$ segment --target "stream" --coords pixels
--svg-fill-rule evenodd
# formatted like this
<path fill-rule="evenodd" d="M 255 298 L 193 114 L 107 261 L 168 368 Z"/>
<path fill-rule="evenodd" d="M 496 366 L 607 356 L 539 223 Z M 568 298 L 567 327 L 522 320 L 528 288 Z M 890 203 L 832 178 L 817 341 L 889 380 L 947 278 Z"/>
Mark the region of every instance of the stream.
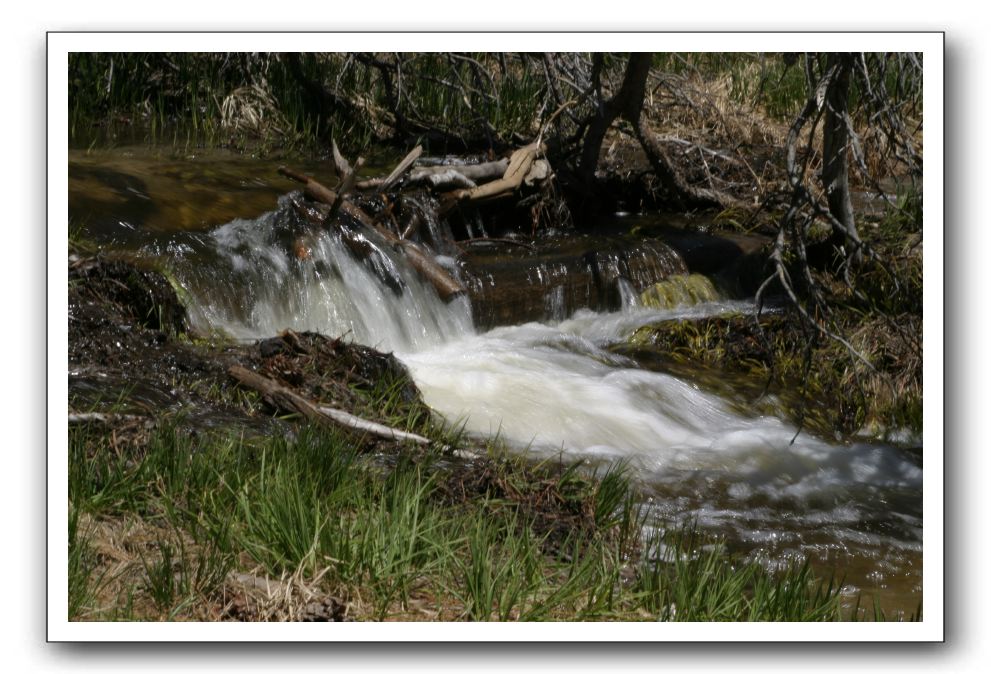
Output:
<path fill-rule="evenodd" d="M 408 366 L 426 401 L 444 420 L 478 436 L 497 436 L 511 450 L 542 458 L 584 459 L 592 469 L 623 460 L 643 492 L 653 522 L 661 527 L 695 522 L 706 531 L 723 537 L 729 548 L 772 567 L 808 558 L 820 574 L 837 573 L 851 602 L 859 592 L 877 596 L 888 615 L 915 613 L 922 599 L 922 467 L 902 448 L 872 443 L 828 441 L 797 430 L 781 417 L 749 415 L 688 377 L 649 371 L 609 348 L 626 341 L 637 328 L 661 320 L 698 318 L 751 310 L 750 301 L 724 298 L 657 309 L 640 306 L 638 288 L 686 268 L 678 254 L 661 244 L 641 253 L 644 278 L 634 278 L 633 255 L 610 272 L 616 278 L 613 297 L 594 301 L 574 288 L 591 286 L 557 252 L 531 267 L 526 311 L 509 306 L 497 316 L 520 316 L 512 325 L 478 317 L 500 301 L 500 265 L 481 254 L 472 267 L 450 256 L 439 260 L 477 292 L 446 304 L 401 258 L 388 252 L 373 264 L 358 262 L 334 233 L 311 235 L 305 260 L 287 254 L 284 234 L 294 226 L 283 192 L 291 187 L 275 176 L 275 164 L 244 158 L 198 158 L 165 162 L 133 150 L 70 152 L 70 216 L 87 237 L 104 247 L 162 260 L 183 291 L 193 329 L 248 340 L 270 337 L 288 328 L 341 336 L 394 354 Z"/>

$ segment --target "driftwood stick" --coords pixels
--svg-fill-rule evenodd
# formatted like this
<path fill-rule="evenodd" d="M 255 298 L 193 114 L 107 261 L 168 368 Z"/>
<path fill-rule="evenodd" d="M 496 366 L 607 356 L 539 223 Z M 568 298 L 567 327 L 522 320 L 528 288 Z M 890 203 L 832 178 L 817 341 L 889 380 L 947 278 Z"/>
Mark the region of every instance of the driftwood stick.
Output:
<path fill-rule="evenodd" d="M 539 143 L 533 143 L 518 149 L 511 155 L 509 164 L 502 178 L 473 189 L 456 191 L 452 196 L 457 200 L 468 200 L 473 201 L 498 197 L 509 194 L 518 189 L 528 175 L 536 160 L 537 154 L 544 151 L 544 146 Z"/>
<path fill-rule="evenodd" d="M 351 172 L 351 167 L 347 161 L 340 152 L 335 140 L 332 137 L 332 153 L 336 175 L 339 179 L 343 181 L 346 175 Z"/>
<path fill-rule="evenodd" d="M 460 172 L 452 170 L 442 172 L 429 174 L 426 178 L 426 182 L 433 190 L 468 189 L 476 188 L 477 184 Z"/>
<path fill-rule="evenodd" d="M 369 229 L 375 232 L 389 243 L 401 247 L 412 267 L 433 285 L 441 298 L 447 301 L 455 296 L 466 292 L 464 287 L 455 279 L 428 254 L 424 252 L 412 242 L 402 240 L 390 231 L 378 224 L 361 209 L 346 199 L 340 197 L 333 191 L 311 178 L 284 167 L 279 167 L 279 173 L 305 185 L 305 193 L 315 200 L 329 205 L 333 208 L 335 202 L 340 201 L 339 209 Z"/>
<path fill-rule="evenodd" d="M 121 421 L 132 421 L 145 419 L 147 418 L 139 415 L 108 413 L 106 414 L 102 413 L 91 412 L 87 413 L 68 413 L 68 424 L 77 424 L 97 422 L 100 423 L 111 423 Z"/>
<path fill-rule="evenodd" d="M 316 410 L 329 417 L 341 425 L 369 433 L 376 436 L 398 441 L 408 441 L 423 445 L 430 444 L 430 440 L 424 436 L 396 429 L 374 422 L 368 421 L 344 411 L 324 406 L 318 406 Z"/>
<path fill-rule="evenodd" d="M 229 368 L 228 373 L 242 385 L 257 391 L 263 395 L 264 399 L 277 408 L 287 412 L 299 413 L 310 421 L 326 425 L 339 426 L 352 431 L 361 431 L 375 436 L 397 441 L 405 440 L 421 444 L 429 444 L 430 440 L 424 437 L 365 420 L 344 411 L 314 404 L 298 394 L 275 381 L 238 365 Z"/>
<path fill-rule="evenodd" d="M 482 183 L 501 178 L 505 173 L 509 165 L 509 159 L 503 159 L 496 161 L 470 165 L 444 165 L 412 168 L 405 184 L 412 186 L 427 184 L 431 184 L 438 175 L 447 175 L 455 173 L 474 183 Z M 387 178 L 373 178 L 356 183 L 356 189 L 362 191 L 376 189 L 381 189 Z"/>
<path fill-rule="evenodd" d="M 499 160 L 468 165 L 449 164 L 433 166 L 418 167 L 411 172 L 410 180 L 423 180 L 426 176 L 436 173 L 444 173 L 450 171 L 455 171 L 476 182 L 482 182 L 497 179 L 503 176 L 509 165 L 509 158 L 504 158 Z"/>
<path fill-rule="evenodd" d="M 228 374 L 241 384 L 262 394 L 264 399 L 274 407 L 285 412 L 299 413 L 312 422 L 327 423 L 327 418 L 318 411 L 314 405 L 298 394 L 270 379 L 238 365 L 233 365 L 228 370 Z"/>
<path fill-rule="evenodd" d="M 337 194 L 311 177 L 305 175 L 294 171 L 284 166 L 279 166 L 278 171 L 280 174 L 304 185 L 304 191 L 306 195 L 315 200 L 331 206 L 337 201 Z"/>
<path fill-rule="evenodd" d="M 378 188 L 378 192 L 385 192 L 394 184 L 412 167 L 414 162 L 419 158 L 422 153 L 423 149 L 421 145 L 417 145 L 392 171 Z"/>
<path fill-rule="evenodd" d="M 355 182 L 357 173 L 364 164 L 365 159 L 359 156 L 353 168 L 348 167 L 346 172 L 343 176 L 337 191 L 337 199 L 331 206 L 328 216 L 331 220 L 335 216 L 337 211 L 344 202 L 344 196 L 353 189 Z"/>

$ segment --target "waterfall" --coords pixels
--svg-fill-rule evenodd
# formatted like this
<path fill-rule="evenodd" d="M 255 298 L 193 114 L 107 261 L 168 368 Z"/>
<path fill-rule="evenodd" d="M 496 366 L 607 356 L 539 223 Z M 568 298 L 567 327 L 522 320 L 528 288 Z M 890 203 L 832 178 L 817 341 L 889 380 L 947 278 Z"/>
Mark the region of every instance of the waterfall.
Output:
<path fill-rule="evenodd" d="M 204 333 L 221 332 L 237 339 L 253 339 L 271 336 L 285 329 L 317 331 L 332 336 L 343 336 L 384 351 L 418 351 L 473 331 L 468 300 L 460 297 L 447 304 L 390 248 L 365 242 L 371 249 L 364 261 L 358 260 L 334 231 L 316 231 L 301 222 L 283 198 L 279 209 L 254 220 L 235 220 L 206 234 L 186 237 L 182 246 L 170 243 L 170 266 L 178 285 L 193 300 L 188 308 L 193 329 Z"/>

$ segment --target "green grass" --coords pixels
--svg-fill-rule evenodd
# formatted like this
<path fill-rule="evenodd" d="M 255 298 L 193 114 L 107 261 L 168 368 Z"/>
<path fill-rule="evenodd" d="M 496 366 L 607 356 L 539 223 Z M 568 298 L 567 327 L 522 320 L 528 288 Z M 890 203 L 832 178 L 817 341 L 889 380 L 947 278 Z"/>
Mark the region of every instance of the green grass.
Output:
<path fill-rule="evenodd" d="M 756 565 L 740 565 L 715 542 L 693 532 L 666 532 L 641 544 L 639 532 L 644 521 L 624 465 L 604 467 L 597 477 L 575 466 L 534 465 L 520 458 L 482 459 L 470 470 L 456 467 L 435 450 L 403 452 L 392 460 L 357 453 L 345 436 L 304 426 L 293 437 L 246 440 L 238 437 L 193 435 L 176 428 L 159 428 L 142 449 L 125 458 L 112 452 L 98 427 L 82 427 L 70 433 L 69 610 L 72 619 L 141 620 L 221 619 L 239 592 L 233 572 L 290 584 L 281 608 L 266 614 L 277 619 L 298 616 L 306 597 L 333 596 L 349 604 L 352 616 L 372 620 L 426 616 L 447 620 L 837 620 L 836 587 L 818 585 L 806 567 L 774 575 Z M 117 550 L 108 557 L 93 551 Z"/>
<path fill-rule="evenodd" d="M 643 602 L 660 621 L 827 621 L 840 619 L 840 586 L 831 582 L 822 584 L 813 577 L 807 565 L 789 567 L 785 572 L 772 576 L 755 561 L 735 566 L 726 563 L 724 550 L 719 543 L 700 539 L 695 529 L 688 528 L 669 534 L 656 536 L 648 542 L 647 549 L 654 553 L 638 569 L 636 586 Z"/>
<path fill-rule="evenodd" d="M 342 109 L 321 118 L 283 55 L 268 54 L 182 53 L 73 53 L 69 55 L 69 138 L 78 145 L 111 145 L 130 142 L 169 144 L 186 152 L 199 147 L 232 147 L 261 154 L 308 154 L 325 151 L 327 138 L 336 138 L 344 153 L 355 154 L 368 150 L 374 141 L 386 139 L 391 133 L 377 118 L 388 114 L 389 98 L 380 70 L 339 53 L 305 54 L 298 60 L 303 76 L 351 102 L 358 102 L 358 114 Z M 499 75 L 496 55 L 479 53 L 467 56 L 483 64 L 480 71 L 467 59 L 460 60 L 444 54 L 402 54 L 400 111 L 412 132 L 420 125 L 438 126 L 455 137 L 508 139 L 515 133 L 534 134 L 542 79 L 533 77 L 529 69 L 514 67 Z M 262 124 L 237 124 L 246 120 L 264 119 Z"/>

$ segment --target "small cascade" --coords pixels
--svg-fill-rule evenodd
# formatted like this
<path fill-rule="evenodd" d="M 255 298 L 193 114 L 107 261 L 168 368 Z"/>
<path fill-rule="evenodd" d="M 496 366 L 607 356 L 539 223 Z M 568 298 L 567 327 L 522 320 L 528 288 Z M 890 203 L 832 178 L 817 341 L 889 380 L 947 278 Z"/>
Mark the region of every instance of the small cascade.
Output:
<path fill-rule="evenodd" d="M 842 445 L 801 433 L 781 418 L 748 415 L 729 401 L 680 376 L 644 370 L 609 349 L 648 323 L 751 310 L 749 303 L 721 298 L 706 277 L 688 274 L 679 255 L 662 243 L 580 239 L 552 242 L 534 250 L 475 245 L 467 256 L 439 255 L 436 261 L 457 274 L 470 293 L 445 304 L 399 252 L 369 240 L 344 240 L 338 231 L 313 230 L 285 198 L 277 210 L 254 220 L 236 220 L 206 233 L 181 233 L 146 249 L 166 257 L 175 280 L 185 294 L 193 326 L 203 332 L 217 331 L 241 339 L 268 337 L 287 329 L 315 331 L 395 352 L 409 369 L 427 404 L 447 421 L 480 436 L 497 435 L 508 448 L 545 457 L 561 455 L 599 465 L 621 459 L 629 465 L 651 499 L 649 509 L 662 522 L 696 521 L 745 550 L 783 560 L 790 555 L 817 556 L 839 549 L 860 559 L 883 559 L 914 587 L 920 577 L 916 566 L 921 546 L 921 468 L 895 448 L 865 443 Z M 421 242 L 450 240 L 426 202 L 405 223 L 416 222 Z"/>
<path fill-rule="evenodd" d="M 548 319 L 554 321 L 559 321 L 566 318 L 566 309 L 565 304 L 564 285 L 558 285 L 551 289 L 545 296 L 545 314 Z"/>
<path fill-rule="evenodd" d="M 316 231 L 302 223 L 284 198 L 277 210 L 254 220 L 235 220 L 204 235 L 176 236 L 184 240 L 165 244 L 170 251 L 169 264 L 177 284 L 190 298 L 190 319 L 194 329 L 204 333 L 218 331 L 238 339 L 253 339 L 272 336 L 286 329 L 318 331 L 331 336 L 344 336 L 384 351 L 408 351 L 424 349 L 473 331 L 468 299 L 460 297 L 447 304 L 390 248 L 362 240 L 367 257 L 360 261 L 336 232 Z"/>
<path fill-rule="evenodd" d="M 665 241 L 573 236 L 530 243 L 492 239 L 456 242 L 430 196 L 411 194 L 387 203 L 380 199 L 377 212 L 396 237 L 419 243 L 469 291 L 446 303 L 410 264 L 408 256 L 361 228 L 322 229 L 320 215 L 307 221 L 291 194 L 281 197 L 278 208 L 255 219 L 234 219 L 218 227 L 173 216 L 171 223 L 143 203 L 118 219 L 108 205 L 140 183 L 90 171 L 70 197 L 79 211 L 103 209 L 108 214 L 96 222 L 101 242 L 159 258 L 178 290 L 194 330 L 248 340 L 271 337 L 287 329 L 316 331 L 396 353 L 409 369 L 426 402 L 442 418 L 474 435 L 494 435 L 510 450 L 598 465 L 621 459 L 629 465 L 652 514 L 665 523 L 696 522 L 747 552 L 783 563 L 797 556 L 817 557 L 833 568 L 843 558 L 850 560 L 848 581 L 867 589 L 875 576 L 902 583 L 910 593 L 921 593 L 922 467 L 896 447 L 864 442 L 844 444 L 802 433 L 774 413 L 753 412 L 711 391 L 685 371 L 649 372 L 614 350 L 644 325 L 751 311 L 753 303 L 721 297 L 709 279 L 688 270 L 714 274 L 754 253 L 761 241 L 708 236 L 695 232 L 665 234 Z M 458 234 L 485 239 L 486 226 L 475 210 Z M 158 160 L 141 175 L 142 192 L 153 196 Z M 236 193 L 222 220 L 244 212 L 244 196 Z"/>
<path fill-rule="evenodd" d="M 635 297 L 649 286 L 673 275 L 688 273 L 684 263 L 676 252 L 661 241 L 631 242 L 619 239 L 576 239 L 542 242 L 537 249 L 527 252 L 517 247 L 477 246 L 462 257 L 463 276 L 471 292 L 476 325 L 483 328 L 533 321 L 562 319 L 581 309 L 602 311 L 636 306 Z"/>
<path fill-rule="evenodd" d="M 627 279 L 622 277 L 617 280 L 618 289 L 620 298 L 620 304 L 621 310 L 625 313 L 633 313 L 641 304 L 640 298 L 631 282 Z"/>
<path fill-rule="evenodd" d="M 442 257 L 455 257 L 458 251 L 450 225 L 446 220 L 438 217 L 438 206 L 435 199 L 424 193 L 411 193 L 402 197 L 402 208 L 408 222 L 409 236 L 417 235 L 418 240 Z"/>

